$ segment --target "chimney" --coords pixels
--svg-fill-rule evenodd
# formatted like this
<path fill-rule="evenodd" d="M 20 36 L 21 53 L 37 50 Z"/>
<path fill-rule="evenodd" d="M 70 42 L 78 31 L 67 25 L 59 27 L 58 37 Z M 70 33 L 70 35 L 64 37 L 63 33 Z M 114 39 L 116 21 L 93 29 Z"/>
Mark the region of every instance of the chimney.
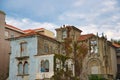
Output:
<path fill-rule="evenodd" d="M 65 25 L 63 25 L 63 28 L 65 28 Z"/>
<path fill-rule="evenodd" d="M 0 9 L 0 26 L 6 25 L 5 24 L 5 16 L 6 14 L 2 11 Z"/>

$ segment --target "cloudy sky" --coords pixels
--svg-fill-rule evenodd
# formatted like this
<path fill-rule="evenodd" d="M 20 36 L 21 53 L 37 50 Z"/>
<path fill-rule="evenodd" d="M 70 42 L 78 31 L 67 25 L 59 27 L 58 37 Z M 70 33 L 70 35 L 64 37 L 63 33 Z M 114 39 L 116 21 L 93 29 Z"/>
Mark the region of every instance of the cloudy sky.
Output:
<path fill-rule="evenodd" d="M 66 25 L 73 25 L 82 30 L 83 31 L 82 34 L 94 33 L 95 34 L 98 32 L 100 36 L 102 32 L 103 33 L 108 36 L 108 39 L 114 38 L 112 39 L 120 39 L 120 0 L 0 0 L 0 10 L 4 11 L 7 15 L 6 16 L 6 21 L 7 23 L 22 29 L 36 28 L 41 27 L 48 29 L 55 32 L 54 29 L 59 27 L 65 24 Z"/>

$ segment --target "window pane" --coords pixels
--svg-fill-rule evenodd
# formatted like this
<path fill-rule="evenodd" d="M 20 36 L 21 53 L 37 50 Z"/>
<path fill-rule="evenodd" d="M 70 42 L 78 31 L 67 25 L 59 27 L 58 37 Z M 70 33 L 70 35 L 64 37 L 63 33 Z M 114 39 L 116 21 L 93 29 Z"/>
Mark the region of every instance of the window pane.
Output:
<path fill-rule="evenodd" d="M 27 52 L 27 43 L 25 42 L 26 43 L 21 43 L 21 56 L 26 56 Z"/>
<path fill-rule="evenodd" d="M 49 61 L 47 59 L 45 62 L 45 71 L 48 72 L 49 72 Z"/>
<path fill-rule="evenodd" d="M 24 74 L 28 74 L 28 64 L 27 61 L 24 65 Z"/>
<path fill-rule="evenodd" d="M 21 62 L 18 64 L 18 74 L 23 74 L 23 66 Z"/>
<path fill-rule="evenodd" d="M 45 72 L 44 60 L 42 60 L 41 63 L 41 72 Z"/>
<path fill-rule="evenodd" d="M 65 29 L 62 34 L 63 39 L 66 38 L 67 38 L 67 33 Z"/>
<path fill-rule="evenodd" d="M 46 61 L 42 60 L 41 63 L 41 72 L 49 72 L 49 61 L 47 59 Z"/>

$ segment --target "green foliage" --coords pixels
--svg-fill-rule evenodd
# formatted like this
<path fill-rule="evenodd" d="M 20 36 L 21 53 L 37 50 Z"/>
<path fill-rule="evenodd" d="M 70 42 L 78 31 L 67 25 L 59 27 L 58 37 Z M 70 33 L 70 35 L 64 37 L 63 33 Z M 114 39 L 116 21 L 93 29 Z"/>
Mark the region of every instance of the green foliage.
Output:
<path fill-rule="evenodd" d="M 68 70 L 66 71 L 63 70 L 63 69 L 59 69 L 61 70 L 56 71 L 54 75 L 55 76 L 51 76 L 53 77 L 49 80 L 75 80 L 70 78 L 72 78 L 72 72 Z"/>
<path fill-rule="evenodd" d="M 89 80 L 108 80 L 103 77 L 99 75 L 90 75 L 89 78 Z"/>
<path fill-rule="evenodd" d="M 54 71 L 56 71 L 56 59 L 60 59 L 58 60 L 62 61 L 62 67 L 64 67 L 65 63 L 66 60 L 71 58 L 68 57 L 60 54 L 55 54 L 54 59 Z"/>

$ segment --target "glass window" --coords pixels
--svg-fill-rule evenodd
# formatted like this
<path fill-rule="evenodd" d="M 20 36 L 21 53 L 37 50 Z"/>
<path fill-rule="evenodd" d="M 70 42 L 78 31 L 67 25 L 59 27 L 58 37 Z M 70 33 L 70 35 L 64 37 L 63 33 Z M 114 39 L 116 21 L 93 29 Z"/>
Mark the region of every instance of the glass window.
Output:
<path fill-rule="evenodd" d="M 25 62 L 24 67 L 24 74 L 28 74 L 28 62 Z"/>
<path fill-rule="evenodd" d="M 18 74 L 23 74 L 23 66 L 21 61 L 18 65 Z"/>
<path fill-rule="evenodd" d="M 67 38 L 67 34 L 66 30 L 63 30 L 62 35 L 63 40 L 65 38 Z"/>
<path fill-rule="evenodd" d="M 27 52 L 27 44 L 28 43 L 24 42 L 20 44 L 21 52 L 21 56 L 25 56 Z"/>
<path fill-rule="evenodd" d="M 47 59 L 46 61 L 42 60 L 41 63 L 41 72 L 49 72 L 49 61 Z"/>
<path fill-rule="evenodd" d="M 41 62 L 41 72 L 45 72 L 45 68 L 44 61 L 43 59 Z"/>
<path fill-rule="evenodd" d="M 45 62 L 45 72 L 49 72 L 49 61 L 47 59 Z"/>
<path fill-rule="evenodd" d="M 96 40 L 92 40 L 91 42 L 90 40 L 90 49 L 91 47 L 90 52 L 93 53 L 98 53 L 98 49 L 97 42 Z"/>

